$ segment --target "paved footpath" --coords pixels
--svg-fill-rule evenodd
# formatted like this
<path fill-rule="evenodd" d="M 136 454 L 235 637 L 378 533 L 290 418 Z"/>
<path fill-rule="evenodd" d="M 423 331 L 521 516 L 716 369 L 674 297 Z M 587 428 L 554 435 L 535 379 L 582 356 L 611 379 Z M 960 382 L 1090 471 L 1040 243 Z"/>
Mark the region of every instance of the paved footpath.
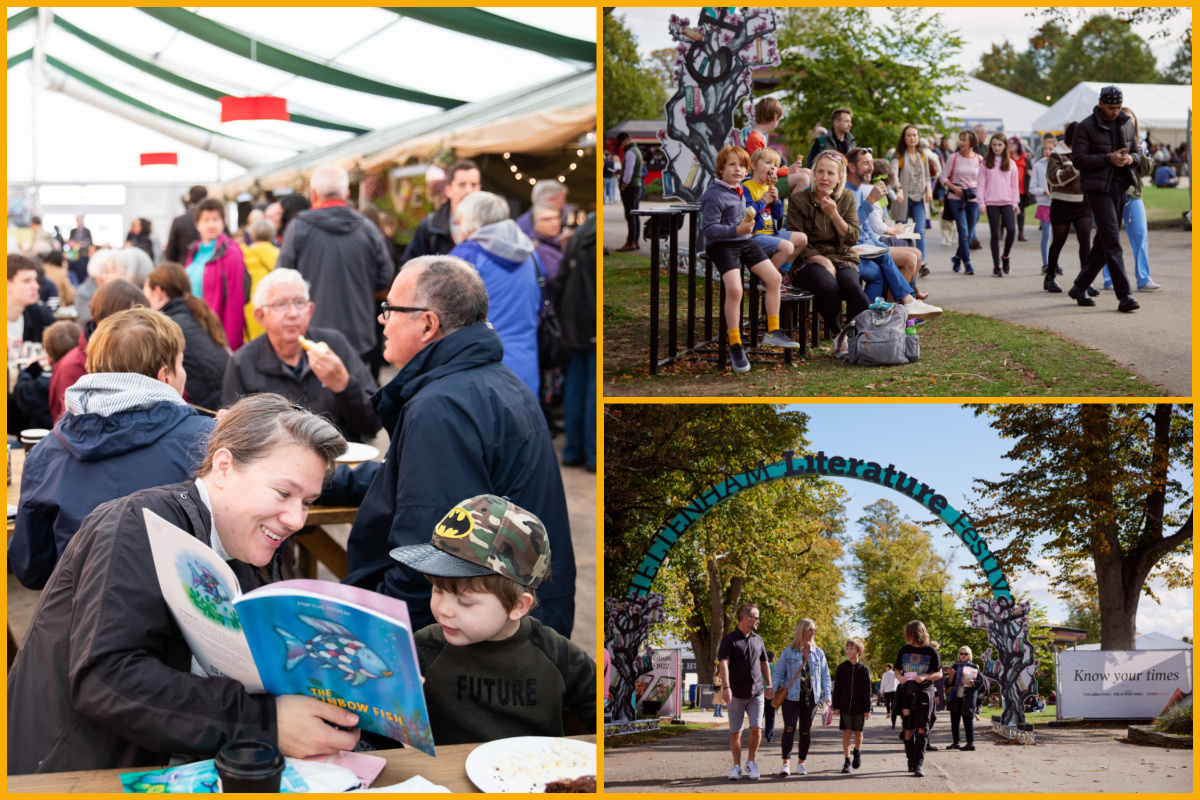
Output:
<path fill-rule="evenodd" d="M 946 309 L 982 315 L 1029 327 L 1045 329 L 1099 351 L 1150 382 L 1160 386 L 1170 395 L 1191 397 L 1191 299 L 1192 265 L 1191 234 L 1180 229 L 1154 230 L 1149 231 L 1149 258 L 1151 277 L 1163 287 L 1158 292 L 1133 292 L 1142 309 L 1129 315 L 1116 312 L 1117 299 L 1111 291 L 1101 293 L 1094 308 L 1081 308 L 1065 294 L 1078 270 L 1078 245 L 1072 233 L 1059 259 L 1065 274 L 1057 279 L 1064 292 L 1054 296 L 1042 291 L 1040 235 L 1032 210 L 1027 210 L 1026 229 L 1027 242 L 1013 242 L 1010 275 L 997 279 L 991 276 L 989 229 L 985 219 L 976 229 L 984 247 L 971 253 L 977 275 L 969 277 L 950 271 L 951 248 L 942 246 L 938 220 L 930 233 L 927 260 L 932 274 L 917 281 L 919 288 L 930 293 L 929 302 Z M 604 244 L 611 249 L 622 245 L 626 229 L 620 205 L 604 206 Z M 1125 232 L 1121 234 L 1127 274 L 1133 281 L 1133 259 Z M 649 258 L 649 242 L 643 242 L 639 254 Z M 687 242 L 686 223 L 679 241 Z M 646 203 L 646 207 L 660 207 L 669 203 Z"/>
<path fill-rule="evenodd" d="M 781 718 L 776 718 L 776 743 L 764 743 L 757 757 L 762 779 L 730 781 L 727 776 L 732 765 L 726 726 L 683 734 L 647 744 L 609 750 L 605 756 L 604 790 L 611 792 L 860 792 L 877 793 L 916 792 L 1193 792 L 1192 751 L 1123 744 L 1124 731 L 1112 729 L 1039 729 L 1036 746 L 1008 744 L 978 725 L 975 752 L 944 750 L 950 739 L 947 714 L 940 714 L 933 730 L 933 742 L 944 748 L 926 756 L 924 779 L 917 779 L 907 772 L 903 747 L 880 709 L 866 723 L 861 769 L 842 775 L 841 733 L 836 723 L 825 728 L 817 718 L 807 764 L 808 776 L 779 777 Z M 692 721 L 715 721 L 709 713 Z M 743 732 L 743 760 L 747 734 Z"/>

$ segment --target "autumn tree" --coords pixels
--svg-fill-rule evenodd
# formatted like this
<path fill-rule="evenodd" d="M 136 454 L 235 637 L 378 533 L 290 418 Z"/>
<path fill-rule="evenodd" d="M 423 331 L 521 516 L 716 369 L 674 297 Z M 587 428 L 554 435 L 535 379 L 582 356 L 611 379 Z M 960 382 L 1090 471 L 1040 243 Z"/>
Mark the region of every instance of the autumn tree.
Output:
<path fill-rule="evenodd" d="M 604 16 L 603 66 L 604 72 L 604 126 L 610 128 L 630 119 L 655 119 L 661 116 L 666 95 L 652 71 L 643 63 L 637 50 L 637 39 L 626 26 L 623 17 L 611 13 Z"/>
<path fill-rule="evenodd" d="M 711 669 L 715 642 L 737 622 L 731 618 L 741 601 L 759 602 L 764 621 L 760 628 L 778 651 L 799 618 L 806 615 L 832 629 L 839 598 L 833 563 L 841 554 L 840 487 L 827 480 L 809 478 L 769 482 L 725 500 L 689 531 L 658 574 L 655 589 L 668 596 L 670 621 L 664 629 L 692 642 L 702 681 Z M 771 405 L 614 404 L 605 406 L 605 479 L 604 492 L 605 592 L 608 597 L 623 596 L 650 540 L 659 526 L 682 506 L 709 487 L 760 462 L 778 462 L 786 449 L 805 453 L 808 415 Z"/>
<path fill-rule="evenodd" d="M 1173 39 L 1190 54 L 1192 28 L 1190 7 L 1162 6 L 1115 7 L 1112 12 L 1118 22 L 1128 28 L 1137 26 L 1157 28 L 1150 35 L 1151 39 Z M 1026 12 L 1026 16 L 1042 21 L 1039 32 L 1050 25 L 1069 30 L 1075 22 L 1083 20 L 1083 28 L 1092 25 L 1095 18 L 1085 19 L 1088 9 L 1072 6 L 1038 6 Z M 1184 24 L 1180 24 L 1182 17 L 1186 17 Z"/>
<path fill-rule="evenodd" d="M 1192 54 L 1190 46 L 1181 45 L 1176 51 L 1170 64 L 1162 71 L 1161 78 L 1166 83 L 1185 85 L 1192 83 Z"/>
<path fill-rule="evenodd" d="M 853 132 L 858 144 L 883 151 L 894 146 L 904 123 L 939 127 L 947 117 L 955 117 L 958 110 L 948 107 L 947 94 L 965 84 L 965 72 L 951 61 L 962 48 L 962 38 L 944 27 L 940 13 L 928 14 L 920 7 L 896 7 L 888 9 L 889 19 L 881 24 L 872 21 L 868 9 L 853 7 L 820 8 L 817 13 L 782 15 L 779 32 L 781 88 L 798 101 L 786 110 L 777 132 L 796 153 L 808 147 L 808 132 L 816 123 L 829 127 L 832 110 L 842 107 L 852 108 L 854 120 Z"/>
<path fill-rule="evenodd" d="M 1050 94 L 1057 98 L 1067 93 L 1079 83 L 1085 81 L 1101 81 L 1107 83 L 1154 83 L 1158 81 L 1157 62 L 1147 42 L 1126 23 L 1108 14 L 1099 14 L 1088 20 L 1067 42 L 1057 54 L 1049 74 Z"/>
<path fill-rule="evenodd" d="M 1017 465 L 998 480 L 977 479 L 978 499 L 970 505 L 979 532 L 984 535 L 1010 580 L 1020 571 L 1050 576 L 1052 590 L 1062 599 L 1086 590 L 1094 579 L 1100 618 L 1100 642 L 1103 650 L 1132 650 L 1138 606 L 1143 595 L 1157 602 L 1150 581 L 1160 582 L 1169 589 L 1193 586 L 1188 556 L 1192 553 L 1192 407 L 1188 405 L 1118 405 L 1089 403 L 1080 405 L 1044 404 L 975 405 L 975 415 L 989 417 L 991 427 L 1015 444 L 1005 455 Z M 1052 570 L 1038 562 L 1048 558 Z"/>

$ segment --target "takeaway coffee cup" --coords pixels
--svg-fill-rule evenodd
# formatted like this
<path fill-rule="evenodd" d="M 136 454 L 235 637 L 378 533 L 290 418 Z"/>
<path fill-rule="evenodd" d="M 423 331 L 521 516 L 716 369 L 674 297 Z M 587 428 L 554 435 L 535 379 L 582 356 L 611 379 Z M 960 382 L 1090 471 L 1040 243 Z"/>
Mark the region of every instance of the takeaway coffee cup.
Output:
<path fill-rule="evenodd" d="M 278 748 L 269 742 L 247 738 L 231 741 L 222 747 L 215 758 L 215 764 L 223 793 L 243 792 L 254 793 L 279 793 L 285 760 Z"/>
<path fill-rule="evenodd" d="M 20 431 L 20 438 L 24 451 L 27 453 L 39 442 L 51 432 L 47 429 L 33 428 Z"/>

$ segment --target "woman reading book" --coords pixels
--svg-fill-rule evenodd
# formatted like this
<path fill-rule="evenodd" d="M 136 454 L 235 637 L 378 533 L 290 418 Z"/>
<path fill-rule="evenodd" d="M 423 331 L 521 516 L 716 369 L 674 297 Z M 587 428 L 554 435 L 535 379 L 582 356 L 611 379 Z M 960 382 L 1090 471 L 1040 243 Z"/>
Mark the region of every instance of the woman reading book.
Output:
<path fill-rule="evenodd" d="M 148 509 L 210 547 L 228 563 L 244 592 L 281 579 L 279 549 L 285 540 L 304 526 L 308 511 L 347 444 L 330 422 L 296 407 L 276 394 L 259 394 L 241 400 L 220 420 L 208 443 L 207 454 L 193 480 L 145 490 L 103 505 L 85 519 L 50 577 L 8 679 L 8 774 L 165 765 L 175 756 L 211 758 L 224 743 L 244 736 L 275 742 L 286 756 L 303 757 L 353 749 L 358 739 L 356 715 L 311 697 L 250 692 L 234 678 L 203 676 L 161 594 L 142 513 Z"/>

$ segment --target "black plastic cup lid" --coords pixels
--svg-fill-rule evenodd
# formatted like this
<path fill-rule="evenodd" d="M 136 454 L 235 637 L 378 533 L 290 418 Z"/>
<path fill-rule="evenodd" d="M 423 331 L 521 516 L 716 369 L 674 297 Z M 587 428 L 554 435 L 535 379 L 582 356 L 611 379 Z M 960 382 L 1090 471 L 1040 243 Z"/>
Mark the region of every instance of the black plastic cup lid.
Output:
<path fill-rule="evenodd" d="M 226 772 L 245 774 L 269 774 L 283 768 L 284 759 L 278 747 L 268 742 L 255 739 L 240 739 L 229 742 L 221 748 L 215 759 L 216 766 Z"/>

